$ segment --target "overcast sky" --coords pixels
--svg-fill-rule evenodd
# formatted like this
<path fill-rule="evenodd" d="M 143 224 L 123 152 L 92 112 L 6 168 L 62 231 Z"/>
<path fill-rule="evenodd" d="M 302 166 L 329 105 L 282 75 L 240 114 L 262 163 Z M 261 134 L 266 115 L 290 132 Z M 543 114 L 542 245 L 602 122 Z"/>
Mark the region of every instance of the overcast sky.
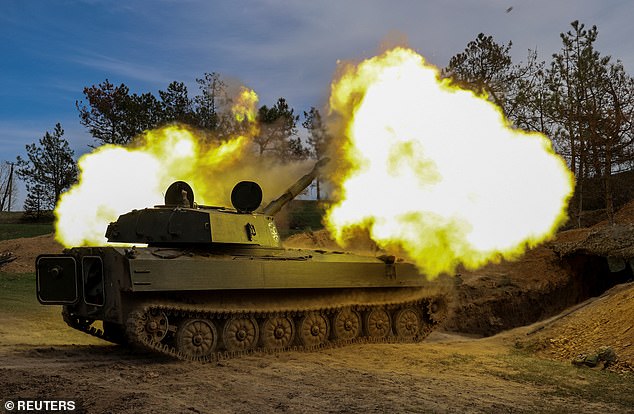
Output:
<path fill-rule="evenodd" d="M 77 153 L 86 152 L 93 140 L 80 124 L 75 102 L 83 98 L 82 89 L 108 79 L 114 84 L 126 83 L 134 93 L 156 92 L 175 80 L 187 83 L 191 95 L 198 93 L 195 79 L 207 72 L 219 72 L 223 77 L 237 79 L 257 92 L 261 104 L 272 105 L 280 97 L 285 97 L 297 113 L 326 102 L 331 78 L 339 60 L 358 60 L 375 55 L 386 40 L 402 37 L 431 63 L 442 67 L 481 32 L 493 36 L 498 43 L 513 42 L 512 52 L 516 62 L 525 59 L 528 49 L 536 49 L 541 60 L 547 60 L 561 48 L 560 33 L 570 29 L 570 21 L 579 20 L 587 26 L 598 25 L 597 49 L 603 54 L 622 60 L 628 73 L 634 74 L 634 24 L 634 2 L 626 0 L 430 0 L 408 1 L 342 0 L 312 1 L 110 0 L 0 0 L 0 163 L 24 154 L 24 145 L 37 141 L 59 121 L 63 126 L 66 138 Z"/>

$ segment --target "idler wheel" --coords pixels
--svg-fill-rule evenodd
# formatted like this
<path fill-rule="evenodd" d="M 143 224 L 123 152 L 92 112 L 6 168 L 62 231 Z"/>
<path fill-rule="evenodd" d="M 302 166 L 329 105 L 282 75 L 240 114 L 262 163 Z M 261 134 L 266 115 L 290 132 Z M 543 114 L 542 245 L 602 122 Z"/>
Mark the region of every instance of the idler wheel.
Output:
<path fill-rule="evenodd" d="M 254 348 L 257 344 L 259 337 L 259 330 L 257 322 L 252 318 L 231 318 L 226 323 L 223 332 L 223 340 L 226 350 L 231 352 L 236 351 L 244 351 Z"/>
<path fill-rule="evenodd" d="M 273 316 L 267 318 L 262 322 L 260 330 L 261 334 L 261 340 L 262 346 L 266 349 L 279 349 L 289 347 L 295 335 L 295 329 L 292 320 L 283 316 Z"/>
<path fill-rule="evenodd" d="M 318 346 L 325 343 L 329 336 L 330 327 L 327 318 L 318 312 L 308 312 L 301 320 L 299 324 L 298 333 L 301 344 L 307 347 Z"/>
<path fill-rule="evenodd" d="M 164 339 L 167 334 L 169 326 L 167 317 L 164 312 L 151 312 L 146 315 L 145 322 L 145 328 L 144 332 L 148 340 L 153 341 L 158 343 Z"/>
<path fill-rule="evenodd" d="M 370 311 L 366 316 L 365 320 L 366 332 L 368 336 L 372 338 L 379 339 L 384 338 L 388 336 L 391 330 L 391 322 L 390 317 L 386 310 L 379 308 L 375 308 Z"/>
<path fill-rule="evenodd" d="M 419 313 L 413 308 L 409 307 L 407 308 L 403 308 L 396 312 L 394 320 L 395 328 L 395 332 L 398 338 L 402 340 L 411 340 L 415 339 L 421 330 L 422 324 L 422 319 Z"/>
<path fill-rule="evenodd" d="M 351 340 L 357 337 L 361 330 L 361 320 L 359 314 L 355 311 L 349 308 L 344 308 L 335 315 L 333 322 L 333 332 L 336 339 L 341 340 Z"/>
<path fill-rule="evenodd" d="M 176 347 L 178 351 L 190 357 L 204 357 L 209 355 L 216 349 L 218 335 L 215 327 L 212 322 L 201 319 L 189 319 L 184 321 L 179 325 L 176 336 Z"/>

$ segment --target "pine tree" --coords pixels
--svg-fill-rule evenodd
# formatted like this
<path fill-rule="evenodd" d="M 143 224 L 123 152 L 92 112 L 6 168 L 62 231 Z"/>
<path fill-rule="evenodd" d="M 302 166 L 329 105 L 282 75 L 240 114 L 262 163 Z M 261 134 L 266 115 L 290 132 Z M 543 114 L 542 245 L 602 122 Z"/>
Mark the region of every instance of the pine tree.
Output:
<path fill-rule="evenodd" d="M 257 121 L 260 128 L 260 133 L 254 137 L 254 141 L 258 155 L 263 156 L 268 155 L 272 155 L 283 161 L 291 159 L 305 159 L 309 156 L 309 151 L 303 144 L 297 134 L 297 122 L 300 117 L 294 114 L 294 109 L 290 107 L 284 98 L 279 98 L 275 105 L 270 108 L 265 105 L 259 108 L 257 116 Z"/>
<path fill-rule="evenodd" d="M 64 131 L 58 122 L 52 134 L 47 131 L 39 141 L 39 145 L 34 144 L 26 145 L 27 159 L 18 157 L 16 174 L 26 182 L 27 190 L 27 196 L 24 207 L 26 211 L 36 211 L 38 215 L 44 210 L 53 210 L 63 191 L 67 190 L 76 181 L 77 173 L 77 167 L 74 157 L 74 153 L 67 142 L 63 137 Z"/>

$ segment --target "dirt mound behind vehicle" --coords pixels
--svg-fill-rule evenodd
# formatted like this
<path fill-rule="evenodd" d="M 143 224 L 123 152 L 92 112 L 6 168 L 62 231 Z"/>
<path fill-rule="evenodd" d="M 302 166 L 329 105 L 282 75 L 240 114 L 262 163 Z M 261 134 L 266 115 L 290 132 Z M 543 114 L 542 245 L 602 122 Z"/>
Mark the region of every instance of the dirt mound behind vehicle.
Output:
<path fill-rule="evenodd" d="M 361 254 L 372 255 L 382 254 L 383 253 L 377 245 L 370 237 L 367 231 L 358 230 L 349 234 L 345 244 L 341 245 L 334 240 L 326 229 L 299 233 L 291 236 L 284 240 L 283 245 L 287 248 L 300 248 L 319 249 L 335 251 L 340 251 L 344 250 Z"/>
<path fill-rule="evenodd" d="M 608 368 L 617 371 L 634 371 L 634 283 L 628 283 L 614 287 L 598 298 L 591 299 L 570 310 L 552 319 L 539 324 L 529 330 L 525 338 L 519 339 L 519 345 L 535 351 L 542 356 L 559 360 L 584 362 L 584 358 L 599 354 L 601 349 L 610 348 L 616 357 L 614 363 L 607 361 Z"/>
<path fill-rule="evenodd" d="M 16 259 L 0 265 L 0 271 L 12 273 L 24 273 L 35 272 L 35 260 L 38 255 L 44 253 L 61 253 L 64 247 L 56 241 L 53 234 L 45 235 L 27 238 L 22 238 L 0 241 L 0 254 L 7 253 L 11 253 Z"/>

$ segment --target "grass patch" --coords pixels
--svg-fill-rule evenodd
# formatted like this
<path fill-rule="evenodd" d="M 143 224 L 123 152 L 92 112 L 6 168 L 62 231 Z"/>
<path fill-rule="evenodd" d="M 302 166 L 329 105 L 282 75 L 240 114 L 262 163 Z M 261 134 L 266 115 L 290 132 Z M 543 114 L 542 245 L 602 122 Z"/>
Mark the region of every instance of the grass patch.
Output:
<path fill-rule="evenodd" d="M 474 362 L 476 358 L 474 355 L 453 353 L 451 355 L 442 359 L 438 361 L 439 364 L 447 366 L 461 366 L 470 363 Z"/>
<path fill-rule="evenodd" d="M 0 272 L 0 344 L 5 345 L 34 345 L 39 346 L 44 345 L 93 344 L 98 343 L 103 345 L 103 342 L 68 327 L 61 316 L 61 305 L 46 306 L 39 303 L 36 297 L 35 273 L 14 273 Z M 102 327 L 98 323 L 97 328 Z"/>
<path fill-rule="evenodd" d="M 50 223 L 54 222 L 54 215 L 53 211 L 47 211 L 41 212 L 41 215 L 37 218 L 22 211 L 18 211 L 10 212 L 2 211 L 0 214 L 0 223 L 5 224 L 12 224 L 35 223 Z"/>
<path fill-rule="evenodd" d="M 0 312 L 13 314 L 26 312 L 31 313 L 40 311 L 42 307 L 39 303 L 36 297 L 35 273 L 12 273 L 0 272 Z"/>
<path fill-rule="evenodd" d="M 0 225 L 0 240 L 5 240 L 28 237 L 32 237 L 51 233 L 54 231 L 54 227 L 53 223 L 4 223 Z"/>
<path fill-rule="evenodd" d="M 599 402 L 619 405 L 625 409 L 634 407 L 634 374 L 619 374 L 604 370 L 574 367 L 572 364 L 538 358 L 523 351 L 516 351 L 503 358 L 513 370 L 493 373 L 507 380 L 549 388 L 546 394 L 554 397 L 573 398 L 590 402 Z"/>
<path fill-rule="evenodd" d="M 14 212 L 1 211 L 0 214 L 0 223 L 20 223 L 23 221 L 24 217 L 24 213 L 22 212 L 18 212 L 12 211 Z"/>

